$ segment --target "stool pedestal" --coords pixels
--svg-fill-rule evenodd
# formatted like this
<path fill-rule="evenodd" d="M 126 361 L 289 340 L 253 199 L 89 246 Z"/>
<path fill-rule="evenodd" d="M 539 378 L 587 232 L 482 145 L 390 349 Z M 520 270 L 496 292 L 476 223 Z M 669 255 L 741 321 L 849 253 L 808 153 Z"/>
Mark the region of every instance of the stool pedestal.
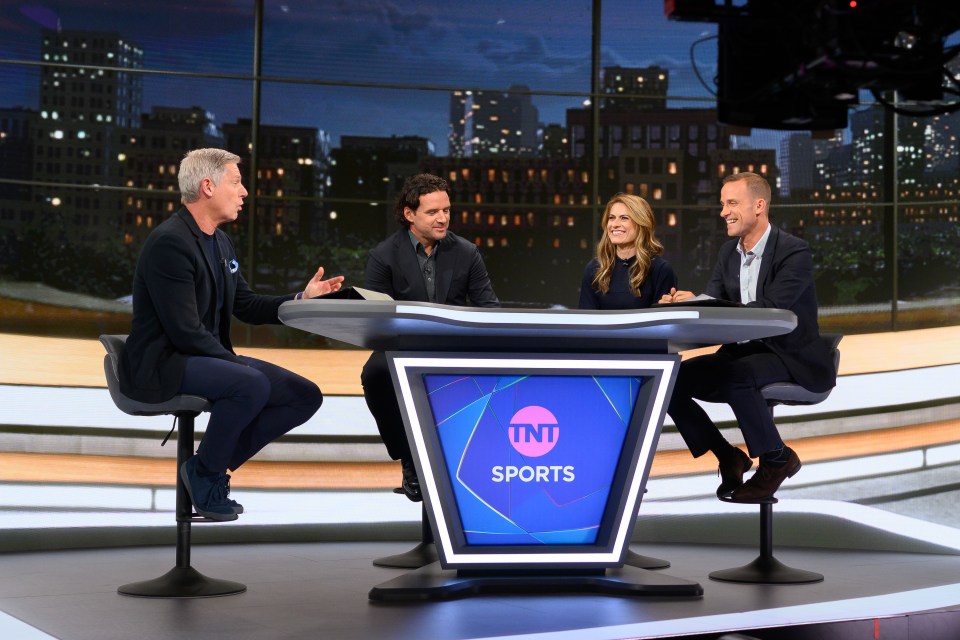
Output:
<path fill-rule="evenodd" d="M 194 521 L 212 522 L 193 513 L 192 505 L 179 473 L 180 466 L 193 454 L 195 413 L 176 413 L 178 428 L 176 474 L 176 515 L 177 521 L 176 566 L 158 578 L 118 586 L 118 593 L 129 596 L 153 598 L 188 598 L 232 595 L 246 591 L 246 586 L 241 583 L 207 577 L 191 566 L 191 526 Z"/>
<path fill-rule="evenodd" d="M 775 497 L 760 503 L 760 555 L 750 563 L 740 567 L 715 571 L 709 574 L 710 579 L 728 582 L 763 584 L 800 584 L 824 581 L 824 576 L 818 573 L 790 567 L 777 560 L 773 554 L 773 539 L 772 528 L 773 518 L 772 505 L 778 501 Z"/>

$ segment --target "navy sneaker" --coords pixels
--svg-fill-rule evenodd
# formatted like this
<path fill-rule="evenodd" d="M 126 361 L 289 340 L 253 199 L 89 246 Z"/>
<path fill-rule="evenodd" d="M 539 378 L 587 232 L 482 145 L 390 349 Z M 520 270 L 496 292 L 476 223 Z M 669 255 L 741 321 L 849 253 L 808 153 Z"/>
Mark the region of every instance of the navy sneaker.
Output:
<path fill-rule="evenodd" d="M 230 476 L 225 472 L 221 472 L 219 482 L 221 482 L 223 494 L 226 499 L 226 503 L 231 507 L 236 514 L 242 514 L 244 511 L 244 507 L 237 501 L 229 498 L 230 492 Z"/>
<path fill-rule="evenodd" d="M 197 471 L 198 456 L 194 455 L 184 462 L 179 472 L 184 485 L 197 513 L 206 518 L 219 521 L 230 521 L 235 520 L 239 517 L 231 505 L 227 503 L 224 484 L 220 478 L 220 474 L 202 474 Z"/>

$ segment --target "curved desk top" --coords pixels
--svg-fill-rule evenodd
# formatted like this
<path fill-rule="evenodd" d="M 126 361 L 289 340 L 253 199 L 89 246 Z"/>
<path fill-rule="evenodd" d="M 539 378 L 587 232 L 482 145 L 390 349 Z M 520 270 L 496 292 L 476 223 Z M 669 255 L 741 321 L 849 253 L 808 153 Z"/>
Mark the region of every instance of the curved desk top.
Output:
<path fill-rule="evenodd" d="M 796 327 L 796 316 L 787 310 L 738 307 L 715 307 L 679 305 L 637 310 L 619 311 L 457 307 L 423 302 L 312 299 L 284 302 L 279 309 L 279 318 L 286 325 L 356 346 L 377 350 L 442 350 L 447 351 L 500 350 L 530 350 L 586 352 L 674 352 L 695 347 L 755 339 L 788 333 Z"/>

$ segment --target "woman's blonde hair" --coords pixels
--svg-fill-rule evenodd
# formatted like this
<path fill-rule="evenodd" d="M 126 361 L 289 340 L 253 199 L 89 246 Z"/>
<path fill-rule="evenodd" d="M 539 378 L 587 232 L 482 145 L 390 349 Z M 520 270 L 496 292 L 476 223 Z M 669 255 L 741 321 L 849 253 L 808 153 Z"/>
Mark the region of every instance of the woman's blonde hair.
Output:
<path fill-rule="evenodd" d="M 629 283 L 631 294 L 639 297 L 642 285 L 649 272 L 653 257 L 663 253 L 663 246 L 655 237 L 656 220 L 651 207 L 647 201 L 638 196 L 620 193 L 612 197 L 606 206 L 602 219 L 603 233 L 597 247 L 597 256 L 599 267 L 592 283 L 593 288 L 603 294 L 608 293 L 616 258 L 616 248 L 610 240 L 607 233 L 607 219 L 614 204 L 621 203 L 626 207 L 630 219 L 637 225 L 638 233 L 635 241 L 636 259 L 630 270 Z"/>

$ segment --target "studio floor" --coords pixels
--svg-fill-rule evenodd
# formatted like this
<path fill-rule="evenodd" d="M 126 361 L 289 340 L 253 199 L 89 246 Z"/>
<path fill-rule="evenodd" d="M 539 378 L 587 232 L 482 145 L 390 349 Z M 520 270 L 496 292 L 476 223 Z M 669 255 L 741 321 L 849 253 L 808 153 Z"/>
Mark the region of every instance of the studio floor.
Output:
<path fill-rule="evenodd" d="M 408 639 L 544 638 L 577 639 L 669 637 L 687 635 L 708 638 L 730 631 L 801 625 L 847 624 L 844 635 L 816 637 L 911 638 L 956 638 L 927 630 L 923 635 L 909 634 L 911 615 L 915 631 L 918 612 L 960 610 L 960 556 L 923 553 L 794 549 L 776 550 L 777 558 L 789 565 L 823 573 L 824 582 L 804 585 L 763 586 L 716 582 L 708 577 L 710 571 L 745 564 L 757 556 L 756 548 L 723 545 L 633 545 L 633 551 L 669 560 L 673 565 L 661 573 L 701 583 L 703 597 L 623 597 L 589 594 L 542 594 L 478 595 L 440 602 L 372 602 L 368 597 L 371 588 L 403 574 L 405 570 L 373 567 L 373 559 L 410 549 L 410 542 L 327 543 L 194 545 L 192 565 L 208 576 L 246 583 L 247 591 L 238 595 L 197 599 L 145 599 L 119 595 L 116 590 L 120 584 L 160 576 L 173 566 L 173 549 L 166 546 L 7 554 L 0 557 L 0 637 L 9 640 L 56 638 L 63 640 L 98 640 L 224 638 L 235 640 L 273 638 Z"/>

